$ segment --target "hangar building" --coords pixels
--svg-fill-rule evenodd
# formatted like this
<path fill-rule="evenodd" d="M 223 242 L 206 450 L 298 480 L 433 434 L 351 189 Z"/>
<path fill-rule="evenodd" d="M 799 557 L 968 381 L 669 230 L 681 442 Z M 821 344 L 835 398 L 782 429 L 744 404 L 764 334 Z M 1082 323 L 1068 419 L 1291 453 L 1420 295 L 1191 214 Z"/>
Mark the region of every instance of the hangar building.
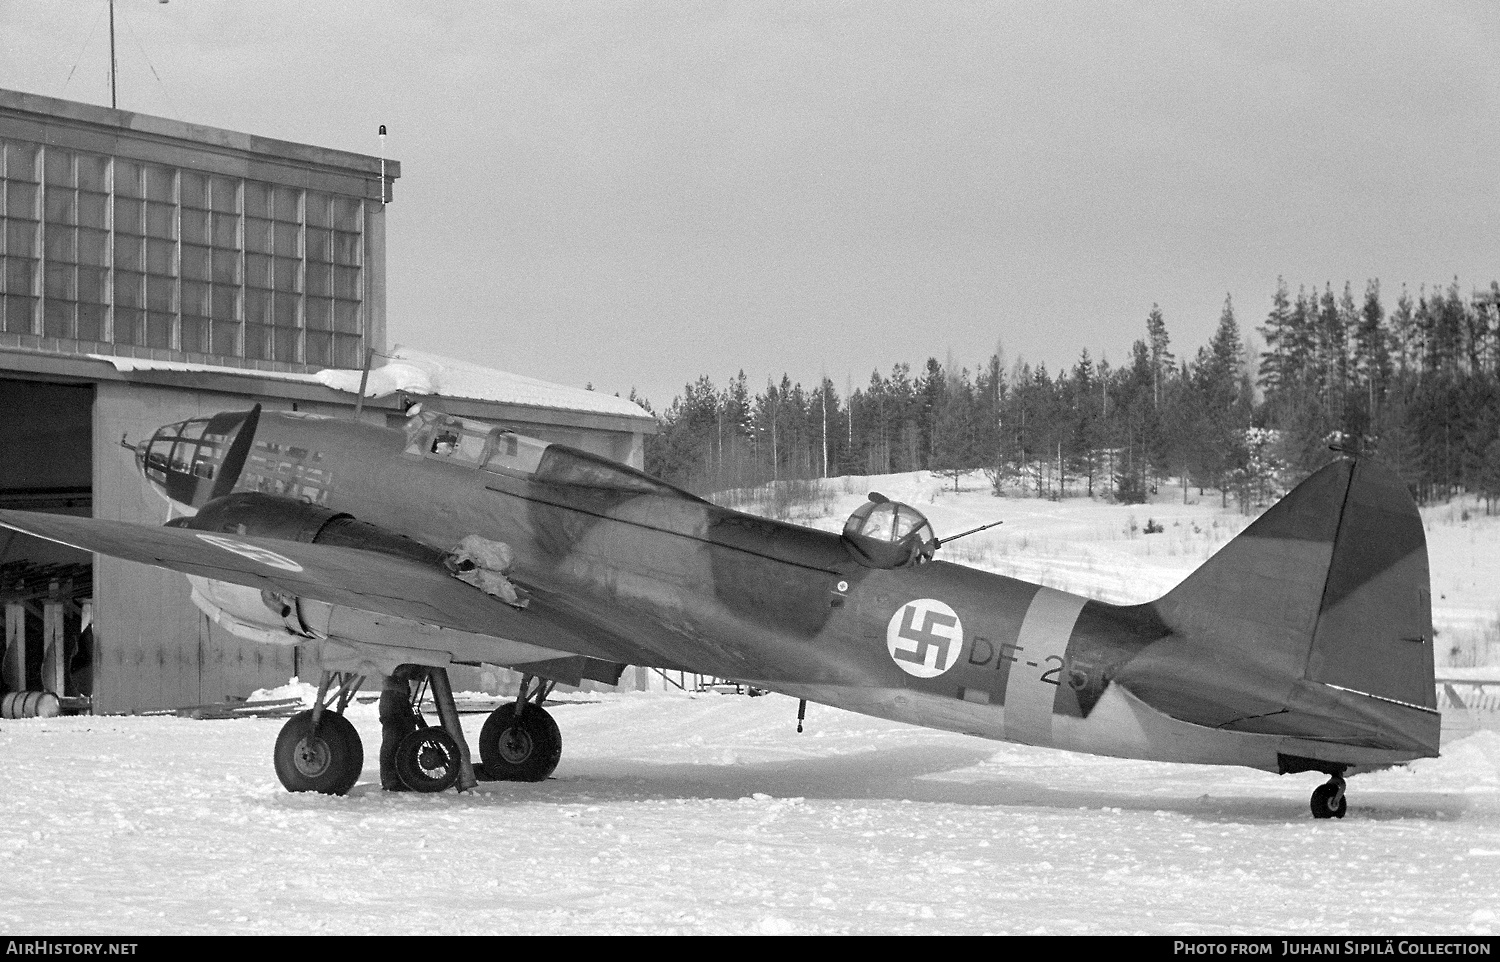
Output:
<path fill-rule="evenodd" d="M 398 424 L 405 401 L 437 396 L 443 409 L 641 465 L 643 436 L 654 431 L 653 419 L 628 401 L 386 346 L 385 215 L 401 166 L 393 161 L 0 89 L 0 435 L 0 507 L 64 512 L 137 522 L 165 522 L 167 505 L 144 486 L 122 438 L 133 444 L 166 423 L 254 405 L 349 417 L 355 412 L 363 365 L 374 358 L 361 418 Z M 99 713 L 211 703 L 283 683 L 296 669 L 294 652 L 242 642 L 215 626 L 190 603 L 188 583 L 178 574 L 78 552 L 8 532 L 0 535 L 0 601 L 6 613 L 0 692 L 45 690 L 76 697 Z"/>

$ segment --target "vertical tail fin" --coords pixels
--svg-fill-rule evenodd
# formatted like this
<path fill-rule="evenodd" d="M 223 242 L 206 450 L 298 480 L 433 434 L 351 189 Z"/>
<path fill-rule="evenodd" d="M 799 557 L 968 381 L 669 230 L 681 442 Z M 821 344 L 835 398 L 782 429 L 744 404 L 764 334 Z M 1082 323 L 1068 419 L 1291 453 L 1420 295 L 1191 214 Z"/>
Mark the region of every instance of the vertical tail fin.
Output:
<path fill-rule="evenodd" d="M 1434 669 L 1428 560 L 1422 518 L 1396 473 L 1369 459 L 1334 462 L 1312 475 L 1153 606 L 1175 635 L 1185 641 L 1180 670 L 1198 681 L 1197 690 L 1219 710 L 1216 725 L 1372 745 L 1436 748 Z"/>
<path fill-rule="evenodd" d="M 1366 459 L 1355 463 L 1341 515 L 1305 675 L 1306 679 L 1426 708 L 1436 708 L 1429 563 L 1422 520 L 1402 481 L 1394 472 Z"/>

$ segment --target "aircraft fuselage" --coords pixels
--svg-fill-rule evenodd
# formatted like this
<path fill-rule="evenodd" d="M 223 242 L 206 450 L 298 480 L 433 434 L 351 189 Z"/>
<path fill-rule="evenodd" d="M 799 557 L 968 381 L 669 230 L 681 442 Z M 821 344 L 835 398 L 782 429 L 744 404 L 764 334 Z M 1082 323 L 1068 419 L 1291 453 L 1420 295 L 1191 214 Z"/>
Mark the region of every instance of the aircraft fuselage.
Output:
<path fill-rule="evenodd" d="M 1253 704 L 1222 718 L 1190 710 L 1202 693 L 1171 694 L 1171 679 L 1153 668 L 1150 703 L 1117 681 L 1150 651 L 1193 642 L 1151 605 L 1120 607 L 939 560 L 888 568 L 864 565 L 839 535 L 752 517 L 702 501 L 630 471 L 556 446 L 551 458 L 520 450 L 509 462 L 492 450 L 440 454 L 433 434 L 270 412 L 262 415 L 234 491 L 256 491 L 318 504 L 441 549 L 472 535 L 507 544 L 515 552 L 514 580 L 535 594 L 539 607 L 563 608 L 590 628 L 600 651 L 624 662 L 711 674 L 859 712 L 992 738 L 1110 755 L 1285 769 L 1284 755 L 1354 764 L 1384 764 L 1432 753 L 1408 739 L 1379 737 L 1381 721 L 1366 724 L 1356 748 L 1323 743 L 1291 723 L 1263 724 Z M 1260 666 L 1227 658 L 1219 674 L 1227 692 L 1242 680 L 1269 690 L 1308 688 L 1300 679 L 1260 679 Z"/>

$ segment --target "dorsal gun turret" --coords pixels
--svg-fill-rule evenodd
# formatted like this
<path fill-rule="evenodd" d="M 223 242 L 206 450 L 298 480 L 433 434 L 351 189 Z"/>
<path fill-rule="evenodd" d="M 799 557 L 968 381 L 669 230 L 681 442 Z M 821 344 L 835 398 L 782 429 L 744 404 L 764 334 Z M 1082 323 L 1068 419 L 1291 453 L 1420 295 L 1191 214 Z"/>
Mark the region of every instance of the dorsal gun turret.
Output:
<path fill-rule="evenodd" d="M 897 568 L 922 563 L 931 559 L 939 543 L 931 526 L 923 514 L 905 503 L 890 500 L 877 492 L 870 492 L 868 501 L 854 510 L 844 525 L 842 537 L 860 563 L 874 568 Z"/>

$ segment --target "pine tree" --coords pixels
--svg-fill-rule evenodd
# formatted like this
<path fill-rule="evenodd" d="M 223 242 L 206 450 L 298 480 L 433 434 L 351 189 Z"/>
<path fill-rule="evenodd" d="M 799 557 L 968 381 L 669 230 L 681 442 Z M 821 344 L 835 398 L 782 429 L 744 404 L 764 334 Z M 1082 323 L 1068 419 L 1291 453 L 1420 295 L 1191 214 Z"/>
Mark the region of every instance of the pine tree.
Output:
<path fill-rule="evenodd" d="M 1299 293 L 1292 306 L 1285 343 L 1287 355 L 1287 370 L 1300 380 L 1310 384 L 1316 384 L 1317 348 L 1318 343 L 1315 299 L 1308 296 L 1305 287 L 1299 286 Z"/>
<path fill-rule="evenodd" d="M 1097 463 L 1098 429 L 1098 416 L 1094 394 L 1095 369 L 1087 348 L 1084 348 L 1073 370 L 1068 392 L 1071 426 L 1065 445 L 1074 471 L 1085 478 L 1087 496 L 1092 498 Z"/>
<path fill-rule="evenodd" d="M 1395 310 L 1389 317 L 1391 351 L 1395 358 L 1397 376 L 1404 380 L 1410 375 L 1415 374 L 1420 367 L 1422 354 L 1420 339 L 1414 306 L 1410 295 L 1404 285 Z"/>
<path fill-rule="evenodd" d="M 1226 295 L 1221 317 L 1199 377 L 1201 400 L 1204 406 L 1203 422 L 1206 433 L 1203 463 L 1209 470 L 1220 488 L 1226 504 L 1230 475 L 1245 468 L 1248 458 L 1243 433 L 1250 425 L 1251 404 L 1248 375 L 1245 369 L 1243 346 L 1230 295 Z"/>
<path fill-rule="evenodd" d="M 1290 355 L 1295 338 L 1291 326 L 1291 310 L 1289 294 L 1284 278 L 1278 277 L 1271 310 L 1260 330 L 1268 349 L 1261 355 L 1258 383 L 1266 392 L 1267 402 L 1274 404 L 1278 395 L 1296 376 L 1295 368 L 1291 366 Z"/>
<path fill-rule="evenodd" d="M 1209 428 L 1201 378 L 1193 375 L 1207 367 L 1208 355 L 1206 348 L 1199 348 L 1197 368 L 1191 370 L 1186 364 L 1179 375 L 1170 380 L 1160 415 L 1160 431 L 1152 450 L 1153 460 L 1161 467 L 1163 477 L 1176 473 L 1180 479 L 1184 504 L 1188 499 L 1188 487 L 1192 480 L 1197 480 L 1201 490 L 1204 476 L 1212 472 L 1207 449 Z"/>
<path fill-rule="evenodd" d="M 1121 503 L 1143 503 L 1150 488 L 1152 439 L 1160 416 L 1155 400 L 1155 375 L 1147 342 L 1139 339 L 1133 343 L 1130 366 L 1119 369 L 1115 418 L 1120 427 L 1116 435 L 1120 450 L 1117 457 L 1114 477 L 1115 499 Z"/>
<path fill-rule="evenodd" d="M 950 373 L 938 402 L 939 408 L 934 434 L 934 447 L 929 469 L 952 478 L 955 492 L 959 491 L 958 482 L 963 473 L 974 467 L 974 443 L 977 418 L 974 391 L 966 369 L 957 376 L 952 375 L 950 366 Z"/>
<path fill-rule="evenodd" d="M 1369 280 L 1367 284 L 1363 306 L 1360 312 L 1355 343 L 1355 367 L 1360 385 L 1360 405 L 1362 410 L 1357 433 L 1368 434 L 1378 417 L 1378 406 L 1383 398 L 1392 373 L 1389 338 L 1384 321 L 1384 310 L 1381 304 L 1378 280 Z"/>
<path fill-rule="evenodd" d="M 1347 383 L 1348 362 L 1347 347 L 1348 341 L 1344 318 L 1329 282 L 1319 300 L 1317 319 L 1319 387 L 1325 403 L 1329 408 L 1335 424 L 1342 424 Z"/>
<path fill-rule="evenodd" d="M 1170 341 L 1162 314 L 1157 304 L 1153 303 L 1147 322 L 1147 328 L 1151 366 L 1153 374 L 1153 402 L 1159 407 L 1162 400 L 1163 381 L 1171 369 L 1175 357 L 1168 349 Z"/>
<path fill-rule="evenodd" d="M 1009 474 L 1005 469 L 1007 454 L 1004 433 L 1004 413 L 1007 389 L 1003 363 L 1003 352 L 998 344 L 975 384 L 975 434 L 976 458 L 983 467 L 997 496 L 1001 496 Z"/>
<path fill-rule="evenodd" d="M 917 405 L 916 418 L 920 442 L 916 460 L 920 466 L 930 467 L 937 441 L 938 423 L 947 385 L 945 373 L 942 366 L 933 356 L 927 360 L 923 373 L 916 382 L 915 391 Z"/>
<path fill-rule="evenodd" d="M 918 469 L 921 465 L 919 461 L 919 435 L 917 421 L 916 387 L 911 378 L 909 363 L 903 362 L 894 366 L 889 381 L 887 417 L 890 434 L 891 457 L 889 471 L 904 471 Z"/>

